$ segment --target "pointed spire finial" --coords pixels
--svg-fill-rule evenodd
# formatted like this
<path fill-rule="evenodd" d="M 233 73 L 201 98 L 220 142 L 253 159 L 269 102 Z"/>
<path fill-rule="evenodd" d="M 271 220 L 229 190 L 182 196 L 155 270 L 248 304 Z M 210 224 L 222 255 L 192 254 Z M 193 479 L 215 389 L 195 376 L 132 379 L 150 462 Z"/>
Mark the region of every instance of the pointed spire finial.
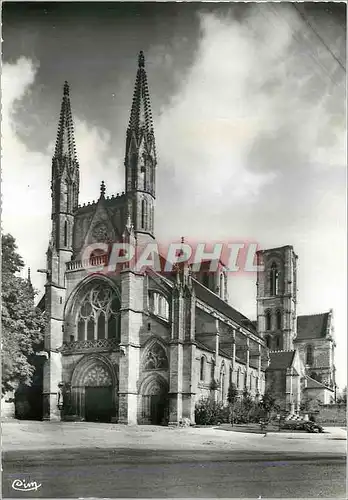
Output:
<path fill-rule="evenodd" d="M 147 77 L 145 69 L 145 59 L 144 54 L 141 50 L 138 57 L 138 67 L 133 97 L 130 119 L 128 127 L 128 131 L 135 131 L 137 134 L 142 127 L 148 134 L 153 134 L 153 124 L 149 92 Z"/>
<path fill-rule="evenodd" d="M 27 278 L 28 283 L 31 284 L 31 271 L 30 267 L 28 267 Z"/>
<path fill-rule="evenodd" d="M 75 162 L 77 164 L 75 145 L 73 121 L 72 117 L 70 101 L 70 91 L 68 82 L 65 81 L 63 89 L 63 96 L 58 126 L 58 130 L 54 156 L 57 158 L 67 157 L 70 162 Z"/>
<path fill-rule="evenodd" d="M 63 95 L 65 96 L 69 96 L 69 85 L 67 81 L 64 82 Z"/>
<path fill-rule="evenodd" d="M 184 244 L 185 243 L 184 236 L 182 236 L 181 239 L 181 244 Z"/>
<path fill-rule="evenodd" d="M 104 181 L 101 182 L 100 191 L 100 195 L 101 197 L 105 197 L 106 188 L 105 185 Z"/>
<path fill-rule="evenodd" d="M 145 67 L 145 59 L 143 51 L 140 51 L 139 53 L 138 60 L 138 64 L 139 68 L 144 67 Z"/>

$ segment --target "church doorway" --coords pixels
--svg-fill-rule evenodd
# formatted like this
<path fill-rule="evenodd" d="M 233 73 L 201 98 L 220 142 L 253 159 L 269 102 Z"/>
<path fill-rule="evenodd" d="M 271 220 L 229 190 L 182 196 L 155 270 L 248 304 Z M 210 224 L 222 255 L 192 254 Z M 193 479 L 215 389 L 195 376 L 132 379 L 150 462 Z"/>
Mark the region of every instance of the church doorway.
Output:
<path fill-rule="evenodd" d="M 74 370 L 71 383 L 72 391 L 72 402 L 74 414 L 84 420 L 92 422 L 110 422 L 117 419 L 117 414 L 118 400 L 117 396 L 118 390 L 118 381 L 114 368 L 106 357 L 94 354 L 85 357 L 78 363 Z"/>
<path fill-rule="evenodd" d="M 142 386 L 141 403 L 141 414 L 139 417 L 139 423 L 154 425 L 166 425 L 168 422 L 168 393 L 166 381 L 158 376 L 150 376 Z"/>
<path fill-rule="evenodd" d="M 112 402 L 112 387 L 91 387 L 85 386 L 85 420 L 92 422 L 110 422 L 112 417 L 112 411 L 113 407 Z"/>
<path fill-rule="evenodd" d="M 150 420 L 152 425 L 160 425 L 164 423 L 165 423 L 165 417 L 166 403 L 164 395 L 151 395 L 150 398 Z"/>

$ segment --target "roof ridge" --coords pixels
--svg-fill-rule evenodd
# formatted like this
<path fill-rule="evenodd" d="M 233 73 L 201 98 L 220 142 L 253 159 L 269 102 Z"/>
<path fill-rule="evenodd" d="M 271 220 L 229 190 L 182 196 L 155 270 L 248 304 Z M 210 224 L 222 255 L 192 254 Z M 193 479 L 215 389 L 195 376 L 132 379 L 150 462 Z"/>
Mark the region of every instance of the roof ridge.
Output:
<path fill-rule="evenodd" d="M 331 310 L 328 311 L 320 313 L 316 313 L 308 314 L 299 315 L 298 314 L 297 319 L 301 317 L 305 317 L 322 316 L 328 314 L 329 314 L 333 311 Z"/>
<path fill-rule="evenodd" d="M 225 305 L 226 305 L 233 310 L 237 312 L 246 320 L 253 322 L 250 319 L 238 310 L 232 306 L 227 302 L 222 299 L 219 295 L 214 292 L 209 288 L 204 285 L 197 280 L 196 278 L 192 277 L 192 280 L 197 284 L 212 294 L 216 297 Z"/>

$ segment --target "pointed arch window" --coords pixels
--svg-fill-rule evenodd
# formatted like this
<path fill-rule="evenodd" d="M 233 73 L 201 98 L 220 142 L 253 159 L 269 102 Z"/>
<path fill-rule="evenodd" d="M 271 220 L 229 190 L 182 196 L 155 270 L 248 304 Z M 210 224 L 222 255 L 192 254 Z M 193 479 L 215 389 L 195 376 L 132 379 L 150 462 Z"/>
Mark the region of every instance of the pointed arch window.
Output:
<path fill-rule="evenodd" d="M 271 329 L 271 313 L 270 311 L 266 311 L 265 316 L 265 321 L 266 325 L 265 326 L 267 331 L 270 331 Z"/>
<path fill-rule="evenodd" d="M 156 315 L 163 319 L 168 320 L 169 318 L 169 304 L 166 298 L 160 293 L 150 290 L 149 293 L 149 309 L 151 313 Z"/>
<path fill-rule="evenodd" d="M 64 223 L 64 245 L 65 247 L 68 246 L 68 223 L 66 220 Z"/>
<path fill-rule="evenodd" d="M 206 361 L 205 356 L 202 356 L 200 360 L 200 381 L 204 381 L 205 379 L 205 371 Z"/>
<path fill-rule="evenodd" d="M 146 211 L 146 203 L 145 199 L 142 199 L 141 204 L 141 225 L 142 229 L 145 229 Z"/>
<path fill-rule="evenodd" d="M 220 292 L 219 294 L 222 299 L 223 295 L 223 275 L 221 272 L 220 277 L 220 288 L 219 292 Z"/>
<path fill-rule="evenodd" d="M 282 316 L 281 311 L 278 310 L 276 313 L 276 326 L 279 331 L 282 327 Z"/>
<path fill-rule="evenodd" d="M 73 199 L 72 204 L 73 205 L 72 207 L 74 211 L 77 207 L 78 203 L 78 196 L 77 187 L 75 183 L 73 184 L 72 197 Z"/>
<path fill-rule="evenodd" d="M 71 213 L 72 209 L 72 187 L 70 183 L 68 182 L 66 182 L 66 193 L 67 199 L 66 197 L 67 208 L 67 212 L 70 213 Z"/>
<path fill-rule="evenodd" d="M 278 294 L 279 276 L 279 274 L 277 266 L 275 262 L 273 262 L 271 266 L 270 277 L 270 294 L 273 296 Z"/>
<path fill-rule="evenodd" d="M 277 349 L 281 349 L 281 336 L 278 335 L 276 338 L 276 347 Z"/>
<path fill-rule="evenodd" d="M 120 302 L 114 291 L 111 287 L 99 284 L 91 287 L 83 298 L 77 313 L 77 337 L 79 341 L 114 338 L 120 341 Z"/>
<path fill-rule="evenodd" d="M 310 366 L 312 366 L 314 362 L 314 352 L 313 347 L 312 345 L 308 345 L 306 349 L 306 364 Z"/>
<path fill-rule="evenodd" d="M 267 336 L 266 339 L 266 344 L 269 349 L 271 346 L 271 340 L 270 336 Z"/>
<path fill-rule="evenodd" d="M 238 390 L 240 386 L 240 369 L 238 368 L 237 373 L 237 375 L 236 384 Z"/>

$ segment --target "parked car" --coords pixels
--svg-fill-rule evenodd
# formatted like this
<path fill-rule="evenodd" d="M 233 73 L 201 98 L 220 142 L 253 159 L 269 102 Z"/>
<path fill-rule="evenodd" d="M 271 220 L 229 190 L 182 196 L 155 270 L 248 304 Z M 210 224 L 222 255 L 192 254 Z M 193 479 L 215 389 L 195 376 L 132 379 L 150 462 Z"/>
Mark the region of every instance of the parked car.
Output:
<path fill-rule="evenodd" d="M 312 433 L 319 433 L 323 432 L 323 427 L 320 425 L 316 423 L 311 421 L 297 420 L 288 420 L 283 423 L 282 428 L 285 429 L 299 431 L 304 431 Z"/>

